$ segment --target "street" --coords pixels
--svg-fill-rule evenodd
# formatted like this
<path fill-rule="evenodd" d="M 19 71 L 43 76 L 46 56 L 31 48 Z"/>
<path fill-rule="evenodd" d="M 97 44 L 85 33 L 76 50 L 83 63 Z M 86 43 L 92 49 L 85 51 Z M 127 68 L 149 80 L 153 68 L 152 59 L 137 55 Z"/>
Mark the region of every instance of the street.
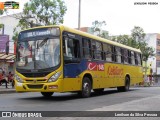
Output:
<path fill-rule="evenodd" d="M 3 111 L 159 111 L 160 109 L 160 103 L 159 105 L 160 97 L 160 87 L 132 87 L 129 92 L 119 92 L 118 93 L 116 89 L 105 89 L 104 93 L 101 95 L 97 95 L 93 93 L 92 94 L 90 98 L 82 98 L 78 97 L 78 95 L 74 93 L 55 93 L 52 97 L 48 99 L 43 97 L 40 93 L 30 93 L 32 92 L 26 93 L 20 93 L 4 94 L 0 94 L 0 110 Z"/>

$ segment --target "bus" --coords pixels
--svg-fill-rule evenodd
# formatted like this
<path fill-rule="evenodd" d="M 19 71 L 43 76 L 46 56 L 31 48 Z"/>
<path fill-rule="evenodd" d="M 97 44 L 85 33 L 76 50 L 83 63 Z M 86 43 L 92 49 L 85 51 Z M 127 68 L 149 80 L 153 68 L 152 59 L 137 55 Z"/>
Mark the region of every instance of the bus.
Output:
<path fill-rule="evenodd" d="M 109 40 L 74 29 L 61 25 L 54 25 L 52 26 L 44 26 L 33 28 L 26 30 L 20 32 L 18 37 L 16 49 L 16 60 L 15 83 L 15 87 L 17 92 L 40 92 L 44 97 L 48 97 L 52 96 L 54 92 L 76 92 L 83 97 L 90 97 L 92 90 L 97 93 L 102 93 L 105 88 L 117 88 L 118 91 L 128 91 L 131 85 L 142 82 L 143 78 L 142 59 L 142 54 L 140 50 Z"/>

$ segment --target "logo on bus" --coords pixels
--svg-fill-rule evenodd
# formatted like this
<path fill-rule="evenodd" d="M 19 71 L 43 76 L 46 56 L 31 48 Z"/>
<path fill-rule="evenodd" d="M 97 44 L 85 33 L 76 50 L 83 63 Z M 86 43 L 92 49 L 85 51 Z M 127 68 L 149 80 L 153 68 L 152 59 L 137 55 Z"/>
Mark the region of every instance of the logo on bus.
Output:
<path fill-rule="evenodd" d="M 91 71 L 104 71 L 104 64 L 100 63 L 92 62 L 88 62 L 87 65 L 88 66 L 87 69 Z"/>
<path fill-rule="evenodd" d="M 38 81 L 35 79 L 32 81 L 35 83 Z"/>
<path fill-rule="evenodd" d="M 109 66 L 108 69 L 108 73 L 107 71 L 108 75 L 123 75 L 123 69 L 118 67 L 119 66 Z"/>

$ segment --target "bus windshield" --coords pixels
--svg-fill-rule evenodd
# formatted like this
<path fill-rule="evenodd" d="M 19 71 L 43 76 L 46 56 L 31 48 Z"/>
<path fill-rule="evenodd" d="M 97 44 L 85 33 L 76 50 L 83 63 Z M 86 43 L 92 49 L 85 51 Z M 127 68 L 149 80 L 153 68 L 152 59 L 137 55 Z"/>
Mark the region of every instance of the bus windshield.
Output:
<path fill-rule="evenodd" d="M 19 69 L 34 70 L 45 69 L 57 66 L 60 62 L 60 41 L 59 37 L 52 37 L 50 38 L 46 37 L 44 38 L 43 36 L 43 39 L 39 39 L 39 38 L 35 40 L 35 38 L 31 38 L 28 40 L 19 41 L 17 45 L 17 48 L 16 67 Z"/>

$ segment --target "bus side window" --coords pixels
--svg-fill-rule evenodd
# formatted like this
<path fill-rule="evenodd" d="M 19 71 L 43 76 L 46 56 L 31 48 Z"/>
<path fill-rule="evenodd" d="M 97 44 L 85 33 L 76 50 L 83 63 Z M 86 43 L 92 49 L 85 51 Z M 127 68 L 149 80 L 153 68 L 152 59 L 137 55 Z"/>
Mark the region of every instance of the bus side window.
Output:
<path fill-rule="evenodd" d="M 108 61 L 109 62 L 113 61 L 112 60 L 112 52 L 111 45 L 105 44 L 104 42 L 103 46 L 104 56 L 104 60 Z"/>
<path fill-rule="evenodd" d="M 96 42 L 96 54 L 95 59 L 100 60 L 102 60 L 103 56 L 102 51 L 102 43 L 100 42 Z"/>
<path fill-rule="evenodd" d="M 138 53 L 134 53 L 135 63 L 135 65 L 138 65 L 137 54 Z"/>
<path fill-rule="evenodd" d="M 115 62 L 121 63 L 122 59 L 121 61 L 121 48 L 119 47 L 115 47 L 116 52 L 115 50 L 116 58 L 117 61 Z"/>
<path fill-rule="evenodd" d="M 137 54 L 138 65 L 141 65 L 141 58 L 140 54 Z"/>
<path fill-rule="evenodd" d="M 73 40 L 69 39 L 67 44 L 68 50 L 68 57 L 74 57 L 74 55 L 73 48 L 74 50 Z"/>
<path fill-rule="evenodd" d="M 133 65 L 135 65 L 135 60 L 134 53 L 135 52 L 131 51 L 131 60 Z"/>
<path fill-rule="evenodd" d="M 124 49 L 121 48 L 121 63 L 124 63 Z"/>
<path fill-rule="evenodd" d="M 117 62 L 116 55 L 116 53 L 115 46 L 112 46 L 112 62 Z"/>
<path fill-rule="evenodd" d="M 131 58 L 131 51 L 128 50 L 128 63 L 131 64 L 132 64 L 131 61 L 132 63 Z"/>
<path fill-rule="evenodd" d="M 92 58 L 91 49 L 91 43 L 90 39 L 84 38 L 82 38 L 82 42 L 83 52 L 83 57 L 87 59 L 91 59 Z"/>
<path fill-rule="evenodd" d="M 80 58 L 80 46 L 78 45 L 80 45 L 78 40 L 76 39 L 66 37 L 64 40 L 63 47 L 64 59 L 67 60 L 73 60 L 74 58 L 74 60 L 78 58 Z"/>
<path fill-rule="evenodd" d="M 95 59 L 96 59 L 96 43 L 93 39 L 91 45 L 92 43 L 92 58 Z"/>
<path fill-rule="evenodd" d="M 128 62 L 128 50 L 124 49 L 124 63 L 127 64 L 128 64 L 129 60 Z"/>
<path fill-rule="evenodd" d="M 140 54 L 140 64 L 142 67 L 142 54 Z"/>

